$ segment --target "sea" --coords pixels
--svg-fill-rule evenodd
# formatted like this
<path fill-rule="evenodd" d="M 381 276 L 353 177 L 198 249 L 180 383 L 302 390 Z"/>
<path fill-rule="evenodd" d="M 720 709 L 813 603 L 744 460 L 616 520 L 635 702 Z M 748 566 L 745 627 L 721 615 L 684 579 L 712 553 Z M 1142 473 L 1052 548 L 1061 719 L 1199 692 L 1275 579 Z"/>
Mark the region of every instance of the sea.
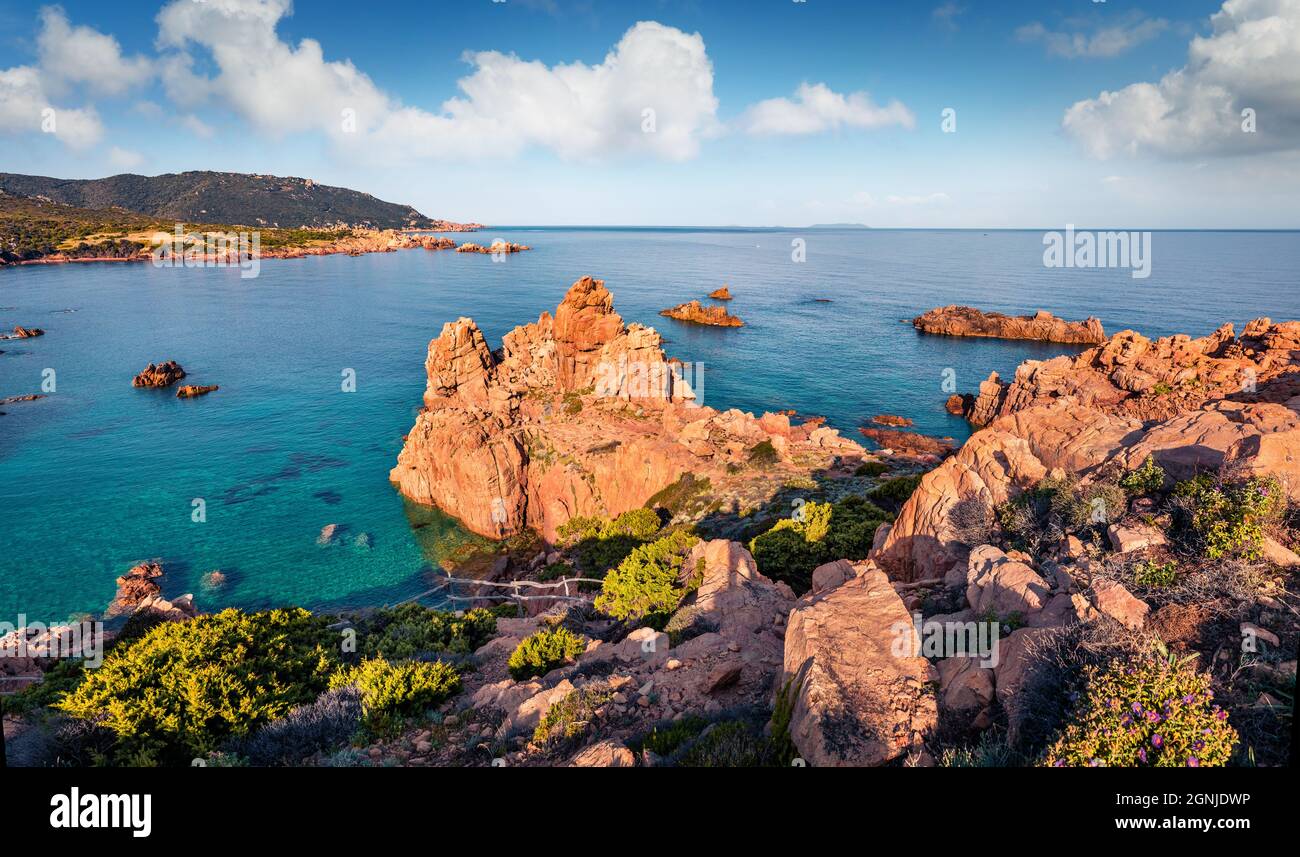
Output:
<path fill-rule="evenodd" d="M 821 417 L 851 437 L 875 414 L 890 413 L 913 419 L 917 431 L 964 440 L 970 428 L 943 408 L 950 391 L 973 392 L 992 370 L 1009 377 L 1019 363 L 1081 350 L 1067 345 L 921 335 L 908 320 L 933 307 L 959 303 L 1018 315 L 1044 309 L 1070 320 L 1098 316 L 1109 334 L 1129 327 L 1148 335 L 1206 335 L 1225 322 L 1300 319 L 1300 232 L 1153 232 L 1149 277 L 1137 278 L 1126 268 L 1045 267 L 1044 231 L 949 230 L 497 227 L 473 238 L 527 243 L 532 250 L 504 257 L 419 250 L 262 261 L 256 278 L 230 268 L 159 268 L 147 263 L 84 263 L 0 269 L 0 328 L 41 327 L 44 337 L 0 342 L 0 398 L 46 392 L 45 398 L 0 409 L 0 621 L 57 622 L 104 610 L 120 574 L 144 559 L 164 562 L 164 595 L 193 592 L 202 610 L 298 605 L 325 610 L 393 603 L 423 593 L 446 560 L 475 540 L 449 514 L 403 501 L 386 478 L 421 403 L 428 343 L 449 320 L 473 317 L 494 348 L 508 330 L 555 308 L 569 286 L 584 274 L 604 279 L 623 318 L 659 329 L 669 354 L 696 365 L 704 404 L 753 412 L 788 409 Z M 725 286 L 735 295 L 728 308 L 746 323 L 740 328 L 699 327 L 661 317 L 659 311 Z M 148 362 L 181 362 L 190 383 L 220 385 L 217 393 L 179 401 L 172 390 L 133 389 L 131 380 Z M 204 576 L 218 569 L 226 583 L 207 588 Z M 323 546 L 320 531 L 332 523 L 339 535 Z"/>

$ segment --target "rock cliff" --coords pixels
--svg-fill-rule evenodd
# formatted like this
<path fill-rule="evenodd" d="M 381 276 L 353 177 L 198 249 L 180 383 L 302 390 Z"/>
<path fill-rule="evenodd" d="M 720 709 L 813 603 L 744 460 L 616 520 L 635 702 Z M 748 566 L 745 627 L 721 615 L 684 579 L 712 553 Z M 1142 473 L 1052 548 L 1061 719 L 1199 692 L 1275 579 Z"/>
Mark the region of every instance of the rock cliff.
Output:
<path fill-rule="evenodd" d="M 476 533 L 500 538 L 531 528 L 551 540 L 557 527 L 574 515 L 613 515 L 645 505 L 657 493 L 687 476 L 723 491 L 727 485 L 770 475 L 744 466 L 760 443 L 771 447 L 773 480 L 857 465 L 866 455 L 862 447 L 815 423 L 793 426 L 786 415 L 767 414 L 757 417 L 734 410 L 721 412 L 699 404 L 686 372 L 690 368 L 665 357 L 657 331 L 637 324 L 627 325 L 613 309 L 612 296 L 601 281 L 585 277 L 574 283 L 555 312 L 507 333 L 499 350 L 490 349 L 477 325 L 467 317 L 448 323 L 429 347 L 426 362 L 428 380 L 423 406 L 389 476 L 406 497 L 442 508 Z"/>

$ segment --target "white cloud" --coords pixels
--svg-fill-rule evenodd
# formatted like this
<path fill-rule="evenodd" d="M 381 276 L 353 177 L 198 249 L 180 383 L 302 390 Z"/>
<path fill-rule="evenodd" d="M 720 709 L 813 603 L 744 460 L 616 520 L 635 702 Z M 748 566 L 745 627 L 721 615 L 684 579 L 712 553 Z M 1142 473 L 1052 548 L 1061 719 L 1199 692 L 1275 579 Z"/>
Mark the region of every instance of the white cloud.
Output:
<path fill-rule="evenodd" d="M 60 90 L 70 84 L 80 84 L 96 94 L 119 95 L 148 81 L 153 75 L 152 63 L 146 58 L 139 56 L 128 58 L 122 55 L 120 45 L 115 38 L 85 26 L 71 26 L 62 8 L 52 6 L 42 8 L 40 14 L 42 28 L 37 40 L 40 67 L 48 88 Z"/>
<path fill-rule="evenodd" d="M 94 109 L 56 108 L 46 94 L 39 70 L 31 66 L 18 66 L 0 71 L 0 132 L 7 133 L 45 132 L 73 148 L 84 149 L 94 145 L 102 137 L 103 127 Z"/>
<path fill-rule="evenodd" d="M 108 163 L 112 168 L 125 171 L 134 170 L 145 162 L 144 156 L 137 152 L 114 146 L 108 152 Z"/>
<path fill-rule="evenodd" d="M 958 29 L 955 19 L 967 10 L 955 2 L 946 2 L 932 11 L 931 16 L 934 24 L 950 31 L 954 31 Z"/>
<path fill-rule="evenodd" d="M 546 148 L 565 158 L 592 158 L 639 151 L 675 161 L 696 155 L 701 140 L 717 130 L 712 68 L 702 37 L 653 22 L 641 22 L 630 28 L 599 65 L 576 63 L 550 65 L 492 51 L 466 53 L 465 58 L 475 69 L 457 83 L 462 94 L 445 102 L 437 113 L 399 103 L 348 61 L 326 60 L 320 43 L 307 38 L 293 46 L 279 39 L 275 26 L 289 11 L 289 0 L 210 0 L 204 3 L 177 0 L 158 14 L 160 46 L 173 51 L 164 61 L 169 97 L 186 106 L 210 99 L 230 107 L 261 130 L 275 134 L 319 131 L 341 143 L 378 155 L 476 157 L 511 155 L 531 146 Z M 219 73 L 211 77 L 195 73 L 190 51 L 194 45 L 208 50 Z"/>
<path fill-rule="evenodd" d="M 1078 30 L 1072 32 L 1058 31 L 1049 31 L 1042 23 L 1036 22 L 1017 28 L 1016 35 L 1021 41 L 1030 42 L 1040 41 L 1046 44 L 1049 53 L 1066 58 L 1107 58 L 1117 56 L 1157 36 L 1169 28 L 1168 20 L 1144 18 L 1140 13 L 1133 13 L 1121 22 L 1110 26 L 1098 27 L 1089 32 Z"/>
<path fill-rule="evenodd" d="M 198 137 L 205 139 L 211 138 L 215 133 L 213 128 L 198 117 L 192 114 L 187 114 L 179 118 L 179 124 L 191 133 Z"/>
<path fill-rule="evenodd" d="M 823 83 L 811 84 L 803 83 L 796 92 L 796 100 L 781 98 L 768 99 L 751 106 L 740 120 L 742 128 L 750 134 L 763 135 L 788 135 L 813 134 L 844 127 L 870 129 L 894 125 L 910 128 L 915 127 L 915 117 L 906 106 L 895 100 L 884 106 L 877 105 L 866 92 L 853 92 L 846 96 L 833 91 Z"/>
<path fill-rule="evenodd" d="M 1063 120 L 1064 130 L 1079 141 L 1090 155 L 1098 158 L 1145 153 L 1173 157 L 1285 150 L 1300 148 L 1300 0 L 1228 0 L 1211 18 L 1212 35 L 1192 39 L 1186 65 L 1164 76 L 1158 83 L 1137 82 L 1117 91 L 1103 91 L 1096 98 L 1080 101 L 1068 109 Z M 1257 133 L 1244 133 L 1242 111 L 1255 110 Z"/>

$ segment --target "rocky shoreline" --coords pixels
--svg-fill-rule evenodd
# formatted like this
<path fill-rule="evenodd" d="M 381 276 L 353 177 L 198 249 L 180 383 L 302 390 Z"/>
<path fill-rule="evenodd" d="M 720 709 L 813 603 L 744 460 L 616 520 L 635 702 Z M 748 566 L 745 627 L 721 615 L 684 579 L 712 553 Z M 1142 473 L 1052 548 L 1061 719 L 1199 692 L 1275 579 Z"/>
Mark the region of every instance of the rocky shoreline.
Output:
<path fill-rule="evenodd" d="M 621 319 L 603 282 L 586 276 L 573 284 L 555 311 L 512 330 L 494 350 L 470 318 L 448 322 L 427 349 L 424 401 L 389 477 L 404 497 L 440 508 L 501 545 L 476 580 L 432 576 L 466 610 L 453 615 L 406 605 L 329 617 L 329 630 L 355 633 L 375 671 L 425 669 L 456 681 L 378 728 L 339 702 L 337 686 L 261 729 L 274 754 L 242 737 L 207 756 L 219 763 L 401 766 L 1147 766 L 1281 765 L 1289 758 L 1286 688 L 1294 688 L 1300 605 L 1300 322 L 1252 321 L 1238 338 L 1229 325 L 1208 337 L 1149 340 L 1128 330 L 1079 355 L 1023 363 L 1009 385 L 994 377 L 953 405 L 983 427 L 958 449 L 908 431 L 905 416 L 881 414 L 861 431 L 883 447 L 874 454 L 816 419 L 715 410 L 699 401 L 682 364 L 665 355 L 658 332 Z M 206 621 L 188 598 L 161 602 L 158 564 L 142 563 L 120 578 L 115 615 L 156 614 L 184 625 Z M 331 738 L 294 738 L 293 723 L 341 719 Z M 515 607 L 485 609 L 501 596 Z"/>

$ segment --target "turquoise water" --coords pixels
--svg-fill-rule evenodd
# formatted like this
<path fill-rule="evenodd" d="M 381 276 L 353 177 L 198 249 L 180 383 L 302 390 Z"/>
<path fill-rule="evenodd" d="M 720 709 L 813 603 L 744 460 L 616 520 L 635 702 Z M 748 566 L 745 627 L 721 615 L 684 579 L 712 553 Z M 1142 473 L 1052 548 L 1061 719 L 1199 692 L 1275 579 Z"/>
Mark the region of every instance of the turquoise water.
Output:
<path fill-rule="evenodd" d="M 1124 270 L 1044 269 L 1040 232 L 688 230 L 500 228 L 483 233 L 535 247 L 500 264 L 486 256 L 424 251 L 266 261 L 255 280 L 221 269 L 156 269 L 149 265 L 85 264 L 0 270 L 0 325 L 43 326 L 44 338 L 0 344 L 0 397 L 40 391 L 43 369 L 55 369 L 57 390 L 45 400 L 8 406 L 0 420 L 0 615 L 54 621 L 80 611 L 101 611 L 113 594 L 115 577 L 140 559 L 161 558 L 167 566 L 166 593 L 196 592 L 203 608 L 285 604 L 333 607 L 391 602 L 427 589 L 426 574 L 462 536 L 446 516 L 403 503 L 386 479 L 422 396 L 426 345 L 447 320 L 475 317 L 494 346 L 510 328 L 554 308 L 571 282 L 585 273 L 605 279 L 624 318 L 658 327 L 675 357 L 704 363 L 704 402 L 755 411 L 795 407 L 850 432 L 876 412 L 911 416 L 921 431 L 964 438 L 965 423 L 944 413 L 943 371 L 953 369 L 959 390 L 972 391 L 991 369 L 1008 374 L 1020 360 L 1078 350 L 1059 345 L 922 337 L 900 321 L 936 305 L 960 302 L 1012 313 L 1044 308 L 1071 319 L 1096 313 L 1110 331 L 1132 326 L 1148 334 L 1207 333 L 1224 320 L 1300 318 L 1300 235 L 1293 233 L 1155 233 L 1152 277 L 1133 281 Z M 726 282 L 746 327 L 726 330 L 689 326 L 658 316 L 658 310 L 703 295 Z M 181 402 L 172 392 L 132 389 L 130 379 L 149 361 L 177 359 L 196 383 L 222 386 L 209 397 Z M 199 579 L 216 568 L 229 577 L 223 590 L 204 592 Z M 346 527 L 334 546 L 317 545 L 320 528 L 332 522 Z M 806 240 L 806 262 L 791 261 L 791 240 Z M 341 392 L 341 372 L 356 372 L 356 393 Z M 190 520 L 195 497 L 206 502 L 206 522 Z"/>

